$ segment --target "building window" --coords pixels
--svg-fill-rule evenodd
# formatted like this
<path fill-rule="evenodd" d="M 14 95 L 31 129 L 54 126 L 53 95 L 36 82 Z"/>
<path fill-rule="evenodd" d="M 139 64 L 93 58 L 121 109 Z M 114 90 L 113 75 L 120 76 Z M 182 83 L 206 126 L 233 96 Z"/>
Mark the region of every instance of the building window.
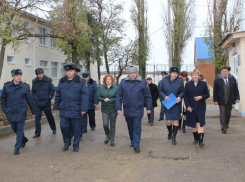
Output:
<path fill-rule="evenodd" d="M 51 49 L 52 48 L 57 48 L 57 46 L 55 42 L 55 39 L 51 37 L 50 40 Z M 50 34 L 53 34 L 53 31 L 51 29 Z"/>
<path fill-rule="evenodd" d="M 27 66 L 31 66 L 31 62 L 30 58 L 25 58 L 25 65 Z"/>
<path fill-rule="evenodd" d="M 58 78 L 58 62 L 51 62 L 52 74 L 52 78 Z"/>
<path fill-rule="evenodd" d="M 39 40 L 39 44 L 43 46 L 47 46 L 47 44 L 46 37 L 40 37 Z M 46 35 L 46 29 L 44 28 L 39 27 L 39 33 L 44 35 L 45 33 Z"/>
<path fill-rule="evenodd" d="M 15 64 L 15 60 L 14 56 L 7 56 L 7 63 L 11 64 Z"/>
<path fill-rule="evenodd" d="M 61 75 L 62 77 L 66 75 L 65 71 L 64 70 L 64 66 L 63 68 L 64 64 L 65 63 L 61 63 Z"/>
<path fill-rule="evenodd" d="M 23 33 L 25 34 L 29 34 L 30 33 L 26 30 L 29 30 L 29 22 L 28 21 L 24 21 L 24 29 Z M 26 44 L 27 43 L 31 43 L 31 39 L 29 36 L 26 41 L 25 39 Z"/>
<path fill-rule="evenodd" d="M 40 67 L 44 68 L 48 68 L 48 61 L 44 60 L 40 60 Z"/>

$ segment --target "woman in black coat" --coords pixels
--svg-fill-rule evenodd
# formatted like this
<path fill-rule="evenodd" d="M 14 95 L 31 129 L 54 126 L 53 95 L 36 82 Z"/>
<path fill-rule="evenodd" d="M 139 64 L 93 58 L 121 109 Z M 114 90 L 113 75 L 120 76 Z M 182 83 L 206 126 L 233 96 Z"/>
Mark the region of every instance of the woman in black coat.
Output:
<path fill-rule="evenodd" d="M 178 77 L 179 72 L 179 68 L 174 66 L 172 67 L 171 66 L 169 73 L 171 74 L 165 78 L 162 79 L 159 85 L 160 85 L 158 89 L 160 98 L 163 100 L 170 101 L 170 97 L 168 97 L 171 93 L 175 95 L 176 97 L 175 105 L 170 108 L 169 110 L 164 106 L 165 113 L 166 117 L 166 125 L 168 129 L 169 133 L 168 136 L 168 140 L 171 140 L 172 137 L 172 144 L 175 145 L 177 144 L 176 140 L 176 136 L 178 131 L 179 121 L 181 117 L 182 109 L 182 103 L 181 101 L 184 95 L 184 83 L 182 79 Z"/>
<path fill-rule="evenodd" d="M 197 144 L 199 140 L 199 146 L 201 147 L 205 146 L 205 143 L 203 142 L 204 134 L 205 117 L 206 109 L 206 101 L 204 101 L 210 97 L 210 95 L 208 89 L 207 83 L 203 81 L 199 80 L 200 74 L 199 70 L 195 69 L 194 69 L 191 74 L 192 80 L 185 85 L 184 99 L 187 110 L 186 115 L 186 125 L 193 128 L 192 129 L 194 138 L 194 140 L 193 144 Z"/>
<path fill-rule="evenodd" d="M 158 90 L 157 86 L 153 83 L 152 82 L 152 78 L 150 77 L 147 78 L 147 83 L 151 93 L 152 99 L 152 107 L 151 114 L 148 114 L 148 124 L 149 122 L 151 126 L 153 126 L 154 118 L 154 107 L 157 107 L 157 101 L 158 97 L 159 93 L 158 95 Z"/>

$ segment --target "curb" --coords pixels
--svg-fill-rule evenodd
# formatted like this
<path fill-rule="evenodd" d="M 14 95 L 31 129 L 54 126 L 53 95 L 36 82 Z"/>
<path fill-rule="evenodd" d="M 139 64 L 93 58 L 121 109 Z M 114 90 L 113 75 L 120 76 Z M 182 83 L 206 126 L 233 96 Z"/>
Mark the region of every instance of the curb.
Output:
<path fill-rule="evenodd" d="M 11 125 L 10 125 L 0 128 L 0 138 L 6 136 L 7 136 L 14 133 L 11 127 Z M 31 128 L 35 126 L 35 119 L 30 119 L 32 120 L 28 120 L 25 122 L 25 126 L 24 129 L 26 129 Z M 41 125 L 47 122 L 47 120 L 46 116 L 43 116 L 41 119 Z M 53 114 L 54 120 L 59 119 L 59 114 Z"/>

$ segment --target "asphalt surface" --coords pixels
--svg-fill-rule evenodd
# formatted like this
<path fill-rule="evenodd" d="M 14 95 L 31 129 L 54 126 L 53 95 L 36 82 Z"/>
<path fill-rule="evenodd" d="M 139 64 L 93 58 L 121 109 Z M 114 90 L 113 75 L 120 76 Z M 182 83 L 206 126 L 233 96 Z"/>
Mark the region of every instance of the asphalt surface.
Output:
<path fill-rule="evenodd" d="M 218 116 L 218 108 L 210 105 L 207 111 L 207 121 L 205 132 L 204 140 L 207 145 L 203 148 L 192 144 L 193 138 L 191 128 L 187 128 L 187 134 L 179 132 L 177 136 L 177 145 L 173 146 L 167 139 L 167 129 L 165 125 L 165 121 L 157 121 L 160 108 L 156 108 L 155 113 L 155 121 L 154 126 L 149 126 L 145 115 L 142 122 L 142 130 L 141 151 L 138 155 L 128 146 L 130 142 L 126 123 L 123 115 L 118 116 L 116 127 L 115 147 L 111 147 L 108 143 L 106 146 L 103 142 L 105 138 L 100 111 L 96 111 L 96 116 L 97 126 L 95 131 L 88 130 L 88 134 L 84 134 L 83 139 L 80 143 L 80 151 L 74 154 L 72 146 L 65 153 L 61 150 L 64 145 L 59 127 L 59 120 L 56 120 L 57 128 L 57 134 L 53 136 L 48 124 L 42 125 L 42 130 L 41 137 L 36 139 L 31 138 L 34 134 L 34 128 L 26 129 L 25 133 L 29 140 L 25 148 L 21 149 L 21 154 L 17 156 L 13 155 L 13 147 L 15 143 L 15 135 L 13 134 L 7 137 L 0 138 L 0 181 L 19 182 L 40 182 L 44 181 L 53 182 L 62 182 L 70 181 L 79 182 L 83 181 L 88 182 L 135 182 L 146 182 L 150 181 L 154 182 L 171 181 L 191 181 L 195 182 L 204 181 L 235 181 L 245 181 L 245 118 L 240 117 L 234 110 L 229 129 L 227 134 L 222 134 L 220 130 L 219 118 L 213 116 Z"/>

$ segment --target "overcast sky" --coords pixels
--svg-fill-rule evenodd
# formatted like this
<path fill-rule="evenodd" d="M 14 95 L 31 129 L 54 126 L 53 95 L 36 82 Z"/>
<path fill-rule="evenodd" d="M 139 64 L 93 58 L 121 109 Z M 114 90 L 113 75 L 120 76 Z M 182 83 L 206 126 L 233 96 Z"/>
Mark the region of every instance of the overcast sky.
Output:
<path fill-rule="evenodd" d="M 167 5 L 167 0 L 148 0 L 148 4 L 149 10 L 148 9 L 149 27 L 149 32 L 151 44 L 151 56 L 148 62 L 149 63 L 153 64 L 154 62 L 160 64 L 168 64 L 168 58 L 167 49 L 165 43 L 165 38 L 163 30 L 158 30 L 163 26 L 162 13 L 162 9 L 163 4 Z M 194 64 L 194 41 L 195 37 L 203 37 L 204 35 L 205 28 L 204 26 L 207 15 L 207 11 L 208 9 L 206 0 L 195 0 L 195 6 L 196 24 L 194 28 L 193 36 L 189 41 L 183 55 L 184 63 L 182 64 Z M 127 32 L 128 36 L 133 39 L 135 35 L 135 31 L 133 28 L 130 18 L 130 14 L 129 10 L 133 3 L 133 0 L 127 0 L 125 8 L 125 17 L 128 21 Z"/>

